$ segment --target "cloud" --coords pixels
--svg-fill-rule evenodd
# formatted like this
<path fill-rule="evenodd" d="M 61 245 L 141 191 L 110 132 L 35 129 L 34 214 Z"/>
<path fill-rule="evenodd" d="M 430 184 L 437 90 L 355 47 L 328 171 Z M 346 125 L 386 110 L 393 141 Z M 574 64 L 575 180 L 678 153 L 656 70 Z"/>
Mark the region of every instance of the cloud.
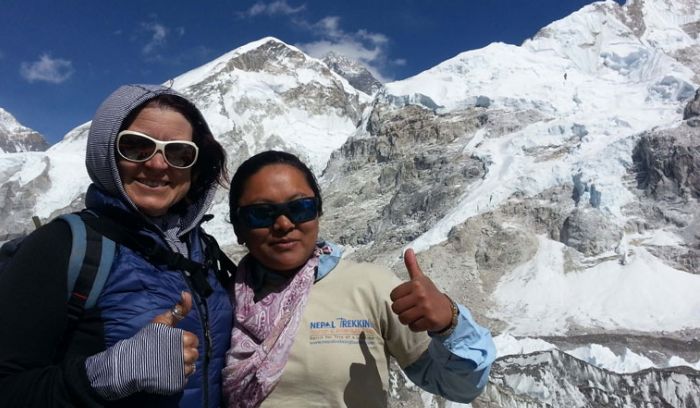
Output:
<path fill-rule="evenodd" d="M 168 47 L 168 41 L 174 36 L 179 38 L 185 35 L 185 28 L 180 26 L 174 28 L 168 27 L 158 21 L 156 16 L 151 16 L 151 21 L 139 23 L 138 29 L 131 35 L 131 41 L 134 42 L 142 43 L 141 52 L 147 62 L 163 62 L 167 60 L 161 53 Z"/>
<path fill-rule="evenodd" d="M 391 40 L 384 34 L 361 29 L 354 31 L 347 31 L 341 25 L 341 18 L 337 16 L 326 16 L 314 23 L 306 19 L 299 13 L 306 8 L 306 4 L 295 6 L 288 4 L 286 0 L 277 0 L 270 2 L 259 1 L 245 11 L 236 13 L 239 18 L 252 18 L 260 16 L 289 16 L 292 24 L 298 28 L 309 32 L 315 40 L 295 45 L 311 56 L 318 58 L 322 58 L 331 51 L 356 60 L 363 64 L 376 78 L 383 82 L 391 81 L 390 75 L 385 73 L 389 68 L 407 64 L 405 59 L 388 60 L 387 56 Z"/>
<path fill-rule="evenodd" d="M 141 23 L 141 28 L 146 32 L 150 33 L 150 38 L 142 48 L 142 53 L 145 55 L 151 55 L 155 53 L 160 49 L 165 46 L 170 29 L 157 22 L 151 22 L 149 23 Z"/>
<path fill-rule="evenodd" d="M 64 82 L 75 72 L 71 61 L 58 58 L 54 59 L 47 54 L 42 54 L 37 62 L 22 62 L 20 68 L 20 73 L 23 78 L 29 82 L 42 81 L 57 84 Z"/>
<path fill-rule="evenodd" d="M 282 15 L 290 15 L 295 14 L 305 9 L 305 4 L 295 7 L 290 5 L 284 0 L 277 0 L 267 3 L 261 1 L 257 2 L 246 11 L 236 13 L 239 18 L 252 18 L 261 15 L 269 16 Z"/>
<path fill-rule="evenodd" d="M 364 65 L 380 82 L 387 82 L 391 80 L 390 75 L 384 73 L 390 65 L 402 65 L 407 62 L 403 59 L 397 59 L 390 62 L 387 58 L 390 41 L 388 37 L 381 33 L 368 32 L 365 28 L 353 32 L 345 31 L 341 26 L 341 19 L 337 16 L 327 16 L 315 23 L 309 23 L 302 19 L 295 19 L 294 23 L 298 26 L 311 32 L 320 39 L 314 41 L 295 45 L 313 57 L 322 58 L 331 51 L 358 61 Z"/>

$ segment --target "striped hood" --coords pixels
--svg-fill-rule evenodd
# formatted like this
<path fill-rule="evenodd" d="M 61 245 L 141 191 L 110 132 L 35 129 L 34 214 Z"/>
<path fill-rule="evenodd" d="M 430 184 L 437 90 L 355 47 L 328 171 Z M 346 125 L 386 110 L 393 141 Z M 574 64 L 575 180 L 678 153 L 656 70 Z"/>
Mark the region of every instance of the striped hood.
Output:
<path fill-rule="evenodd" d="M 167 94 L 181 97 L 186 100 L 184 96 L 172 89 L 157 85 L 126 85 L 119 88 L 106 99 L 98 109 L 92 121 L 88 137 L 86 156 L 86 167 L 94 186 L 103 192 L 125 203 L 127 207 L 140 214 L 137 208 L 129 198 L 124 190 L 117 166 L 116 138 L 124 120 L 132 111 L 150 100 L 160 95 Z M 213 198 L 215 191 L 214 185 L 201 197 L 196 197 L 193 203 L 186 209 L 185 213 L 177 215 L 178 235 L 183 235 L 200 223 Z M 200 111 L 198 110 L 202 123 L 206 123 Z"/>

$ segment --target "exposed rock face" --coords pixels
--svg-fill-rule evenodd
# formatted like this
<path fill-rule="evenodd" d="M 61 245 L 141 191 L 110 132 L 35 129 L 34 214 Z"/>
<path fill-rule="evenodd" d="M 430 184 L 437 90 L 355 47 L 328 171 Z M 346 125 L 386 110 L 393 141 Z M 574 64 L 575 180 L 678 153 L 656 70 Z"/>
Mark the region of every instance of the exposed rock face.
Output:
<path fill-rule="evenodd" d="M 618 374 L 595 367 L 558 350 L 518 356 L 509 356 L 498 360 L 493 367 L 489 385 L 486 392 L 471 405 L 475 408 L 488 407 L 514 407 L 529 406 L 552 407 L 638 407 L 643 406 L 666 407 L 700 407 L 700 373 L 691 369 L 678 368 L 671 370 L 648 369 L 632 374 Z M 526 384 L 529 391 L 523 393 L 518 384 Z M 563 393 L 556 390 L 568 390 Z"/>
<path fill-rule="evenodd" d="M 19 159 L 17 165 L 7 168 L 0 168 L 0 179 L 12 179 L 0 185 L 0 219 L 3 227 L 0 231 L 0 242 L 4 241 L 29 232 L 34 228 L 32 218 L 35 214 L 34 207 L 42 196 L 36 192 L 49 190 L 52 185 L 51 178 L 49 177 L 50 161 L 47 157 L 37 158 L 37 163 L 32 165 L 42 168 L 40 174 L 24 184 L 19 179 L 13 179 L 10 175 L 19 171 L 23 164 Z M 56 215 L 79 210 L 83 208 L 84 194 L 78 196 L 66 207 L 55 211 L 47 217 L 41 217 L 43 221 L 50 220 Z"/>
<path fill-rule="evenodd" d="M 533 231 L 519 227 L 509 215 L 505 215 L 499 212 L 494 212 L 471 218 L 464 223 L 452 229 L 446 242 L 419 254 L 418 259 L 422 269 L 431 277 L 437 286 L 444 290 L 456 301 L 469 306 L 470 310 L 480 323 L 485 325 L 496 331 L 505 329 L 504 323 L 490 317 L 487 313 L 495 307 L 489 296 L 496 287 L 499 280 L 511 270 L 532 258 L 538 249 L 538 244 Z M 397 262 L 394 269 L 399 276 L 405 276 L 402 263 Z"/>
<path fill-rule="evenodd" d="M 19 135 L 12 135 L 0 132 L 0 150 L 9 153 L 14 153 L 24 151 L 45 151 L 49 146 L 43 136 L 37 132 L 32 132 Z M 18 136 L 22 140 L 17 140 Z"/>
<path fill-rule="evenodd" d="M 603 214 L 600 210 L 594 209 L 580 209 L 576 208 L 566 219 L 562 227 L 560 239 L 562 243 L 574 248 L 588 256 L 595 256 L 615 248 L 622 237 L 622 228 L 615 228 L 610 219 Z"/>
<path fill-rule="evenodd" d="M 641 198 L 637 212 L 643 216 L 649 227 L 661 227 L 674 232 L 685 239 L 685 243 L 682 247 L 653 245 L 648 247 L 653 254 L 668 261 L 674 267 L 696 274 L 700 273 L 700 198 L 700 140 L 697 127 L 692 127 L 689 120 L 675 128 L 646 134 L 641 137 L 633 152 L 634 173 Z"/>
<path fill-rule="evenodd" d="M 700 137 L 694 129 L 680 129 L 670 134 L 643 135 L 632 154 L 636 167 L 638 187 L 657 200 L 668 201 L 679 199 L 685 201 L 700 198 Z"/>
<path fill-rule="evenodd" d="M 32 216 L 34 215 L 31 210 L 31 204 L 35 203 L 38 197 L 34 192 L 45 190 L 50 183 L 45 166 L 43 173 L 32 180 L 28 186 L 22 186 L 19 181 L 15 180 L 0 185 L 0 217 L 3 221 L 3 233 L 0 233 L 0 241 L 9 240 L 16 236 L 28 231 Z M 9 174 L 14 173 L 20 169 L 21 163 L 15 167 L 6 169 L 2 169 Z"/>
<path fill-rule="evenodd" d="M 299 86 L 292 87 L 282 93 L 284 101 L 292 105 L 302 103 L 302 108 L 316 114 L 321 114 L 330 109 L 337 109 L 345 115 L 351 116 L 355 122 L 359 121 L 361 112 L 357 97 L 350 97 L 338 80 L 333 77 L 325 66 L 310 58 L 303 53 L 280 42 L 271 40 L 230 60 L 228 67 L 256 73 L 266 73 L 274 75 L 288 75 L 296 70 L 310 69 L 330 79 L 332 86 L 312 82 Z M 196 91 L 208 96 L 209 87 L 200 86 Z M 244 97 L 242 99 L 241 111 L 252 108 L 246 105 Z M 225 71 L 217 72 L 218 76 L 227 73 Z"/>
<path fill-rule="evenodd" d="M 376 254 L 397 248 L 416 237 L 454 205 L 455 201 L 468 185 L 484 174 L 484 164 L 477 158 L 461 153 L 458 147 L 464 145 L 478 128 L 484 125 L 486 117 L 478 110 L 468 111 L 455 115 L 439 115 L 430 110 L 413 105 L 397 108 L 387 104 L 380 103 L 375 105 L 366 122 L 367 134 L 351 138 L 331 159 L 324 173 L 334 177 L 324 181 L 324 191 L 329 210 L 326 214 L 324 225 L 330 226 L 327 235 L 344 244 L 359 245 L 375 242 L 372 253 Z M 360 250 L 359 256 L 373 256 Z"/>
<path fill-rule="evenodd" d="M 41 134 L 29 128 L 22 125 L 8 112 L 0 107 L 0 152 L 11 153 L 30 151 L 43 151 L 47 149 L 49 145 Z"/>
<path fill-rule="evenodd" d="M 471 403 L 472 408 L 539 408 L 562 407 L 584 408 L 593 407 L 635 408 L 644 406 L 655 407 L 700 407 L 700 372 L 684 367 L 669 369 L 649 369 L 631 374 L 619 374 L 593 366 L 559 350 L 554 350 L 499 358 L 492 367 L 489 382 L 483 394 Z M 424 406 L 445 406 L 446 400 L 428 395 L 407 383 L 400 373 L 396 372 L 391 376 L 395 378 L 396 390 L 392 390 L 397 398 L 390 400 L 390 407 L 406 407 L 420 395 L 431 403 Z"/>
<path fill-rule="evenodd" d="M 695 96 L 687 105 L 684 110 L 683 120 L 688 120 L 693 122 L 691 126 L 696 127 L 698 126 L 698 117 L 700 117 L 700 89 L 698 89 L 695 94 Z"/>
<path fill-rule="evenodd" d="M 329 52 L 322 60 L 332 70 L 346 79 L 355 88 L 371 96 L 382 87 L 382 83 L 374 77 L 370 71 L 358 62 L 344 56 Z"/>

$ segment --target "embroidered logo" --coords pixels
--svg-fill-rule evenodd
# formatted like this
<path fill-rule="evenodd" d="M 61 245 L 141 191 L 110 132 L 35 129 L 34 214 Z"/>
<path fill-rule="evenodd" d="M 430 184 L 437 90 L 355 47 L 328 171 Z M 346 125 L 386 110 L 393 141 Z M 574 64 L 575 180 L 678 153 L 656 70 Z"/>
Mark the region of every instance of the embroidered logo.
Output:
<path fill-rule="evenodd" d="M 379 336 L 373 323 L 367 319 L 351 319 L 343 317 L 339 317 L 333 320 L 321 321 L 312 321 L 309 323 L 310 333 L 310 344 L 347 344 L 354 345 L 358 344 L 359 337 L 362 332 L 365 332 L 366 342 L 371 344 L 378 340 Z"/>

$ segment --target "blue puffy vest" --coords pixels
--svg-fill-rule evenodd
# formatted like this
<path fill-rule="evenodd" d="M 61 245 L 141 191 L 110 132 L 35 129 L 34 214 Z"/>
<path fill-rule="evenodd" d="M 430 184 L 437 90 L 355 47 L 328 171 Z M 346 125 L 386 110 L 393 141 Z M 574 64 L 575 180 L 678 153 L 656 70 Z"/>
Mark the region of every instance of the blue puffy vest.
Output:
<path fill-rule="evenodd" d="M 152 265 L 137 253 L 123 246 L 118 246 L 109 276 L 96 303 L 101 312 L 105 336 L 105 346 L 110 347 L 120 340 L 131 337 L 159 314 L 171 309 L 179 301 L 181 291 L 189 291 L 193 296 L 193 309 L 177 327 L 197 335 L 199 339 L 199 358 L 197 362 L 197 370 L 188 380 L 185 390 L 177 395 L 165 397 L 149 395 L 139 395 L 127 399 L 130 406 L 178 407 L 219 407 L 221 403 L 221 371 L 223 367 L 225 354 L 229 347 L 233 315 L 233 311 L 228 293 L 217 280 L 213 271 L 209 273 L 207 279 L 214 291 L 209 297 L 203 298 L 190 287 L 183 271 L 169 270 Z M 190 259 L 199 262 L 205 261 L 200 235 L 201 229 L 197 227 L 187 234 Z M 107 202 L 111 201 L 109 197 L 100 197 Z M 158 238 L 167 247 L 166 241 Z"/>

